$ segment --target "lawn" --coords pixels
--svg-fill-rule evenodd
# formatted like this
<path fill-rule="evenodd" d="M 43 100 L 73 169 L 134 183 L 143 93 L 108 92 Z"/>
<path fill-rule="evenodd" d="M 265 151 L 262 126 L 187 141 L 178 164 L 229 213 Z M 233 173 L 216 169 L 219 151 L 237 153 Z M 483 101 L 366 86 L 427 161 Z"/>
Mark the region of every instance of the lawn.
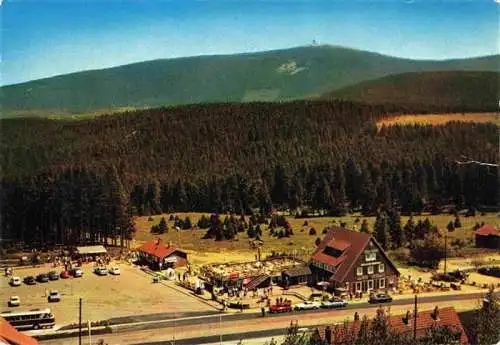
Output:
<path fill-rule="evenodd" d="M 210 239 L 202 239 L 206 229 L 174 230 L 172 221 L 168 222 L 169 229 L 167 233 L 160 235 L 151 234 L 150 230 L 152 226 L 158 224 L 163 216 L 168 221 L 170 214 L 151 216 L 151 222 L 147 216 L 135 218 L 136 235 L 132 245 L 138 245 L 152 238 L 161 237 L 164 241 L 185 250 L 189 253 L 190 262 L 196 265 L 205 263 L 255 260 L 257 251 L 251 248 L 248 237 L 246 233 L 239 233 L 237 239 L 230 241 L 217 241 Z M 357 215 L 349 215 L 344 217 L 324 217 L 301 219 L 297 219 L 293 217 L 287 217 L 295 234 L 289 238 L 278 238 L 270 236 L 266 225 L 261 225 L 263 233 L 262 239 L 264 243 L 262 250 L 263 255 L 269 254 L 273 251 L 285 252 L 296 255 L 304 260 L 308 259 L 315 247 L 316 238 L 322 238 L 322 230 L 327 227 L 344 221 L 347 228 L 359 229 L 362 221 L 366 219 L 371 230 L 376 219 L 372 217 L 364 217 Z M 455 238 L 467 240 L 473 239 L 473 232 L 472 228 L 475 224 L 483 222 L 491 224 L 500 224 L 500 216 L 496 213 L 491 213 L 483 216 L 469 217 L 461 217 L 462 227 L 448 234 L 450 241 Z M 449 221 L 454 219 L 453 215 L 444 214 L 442 215 L 423 215 L 414 217 L 415 223 L 428 217 L 443 233 L 447 232 L 446 227 Z M 182 220 L 189 215 L 194 226 L 203 213 L 176 213 Z M 316 229 L 316 235 L 309 235 L 309 231 L 312 226 Z M 406 224 L 409 217 L 402 217 L 402 225 Z M 303 225 L 307 219 L 308 226 Z"/>

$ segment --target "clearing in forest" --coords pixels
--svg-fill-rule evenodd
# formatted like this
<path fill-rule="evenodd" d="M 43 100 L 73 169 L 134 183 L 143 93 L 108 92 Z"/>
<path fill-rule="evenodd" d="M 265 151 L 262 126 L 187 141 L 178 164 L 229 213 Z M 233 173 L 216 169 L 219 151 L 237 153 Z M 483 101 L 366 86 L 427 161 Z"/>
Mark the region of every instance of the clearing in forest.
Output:
<path fill-rule="evenodd" d="M 420 114 L 404 115 L 381 118 L 377 121 L 377 125 L 379 128 L 383 125 L 389 126 L 397 124 L 402 125 L 416 124 L 429 125 L 442 125 L 451 122 L 466 122 L 485 123 L 490 122 L 500 126 L 500 113 L 454 113 L 452 114 Z"/>

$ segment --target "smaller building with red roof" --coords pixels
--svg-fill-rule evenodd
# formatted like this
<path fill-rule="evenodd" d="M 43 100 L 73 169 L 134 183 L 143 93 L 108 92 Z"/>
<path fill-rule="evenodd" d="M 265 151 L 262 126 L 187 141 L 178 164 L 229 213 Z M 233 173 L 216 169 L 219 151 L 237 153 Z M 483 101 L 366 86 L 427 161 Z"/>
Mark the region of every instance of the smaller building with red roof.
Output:
<path fill-rule="evenodd" d="M 487 224 L 475 231 L 475 237 L 476 247 L 482 248 L 499 249 L 500 251 L 500 229 L 495 226 Z"/>
<path fill-rule="evenodd" d="M 137 249 L 139 261 L 148 264 L 153 269 L 161 269 L 182 267 L 187 265 L 187 253 L 179 249 L 172 246 L 164 244 L 162 239 L 158 238 L 157 240 L 150 240 Z"/>
<path fill-rule="evenodd" d="M 434 310 L 423 311 L 417 313 L 416 323 L 415 324 L 414 314 L 408 311 L 405 315 L 391 316 L 387 317 L 388 326 L 393 332 L 410 337 L 416 336 L 418 340 L 429 335 L 429 331 L 436 327 L 447 327 L 456 335 L 456 344 L 468 344 L 468 339 L 465 331 L 457 313 L 453 307 L 440 308 L 436 307 Z M 318 336 L 328 345 L 340 343 L 347 337 L 351 336 L 355 338 L 358 336 L 361 326 L 361 321 L 357 320 L 342 325 L 338 324 L 330 326 L 317 327 Z"/>

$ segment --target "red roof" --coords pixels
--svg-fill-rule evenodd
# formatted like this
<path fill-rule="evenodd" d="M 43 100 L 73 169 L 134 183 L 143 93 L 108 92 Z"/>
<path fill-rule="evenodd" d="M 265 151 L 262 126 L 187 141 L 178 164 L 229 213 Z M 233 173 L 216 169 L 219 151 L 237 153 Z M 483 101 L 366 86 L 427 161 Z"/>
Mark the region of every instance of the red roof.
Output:
<path fill-rule="evenodd" d="M 330 247 L 343 251 L 349 247 L 350 247 L 351 244 L 349 242 L 340 240 L 335 238 L 329 242 L 328 245 Z"/>
<path fill-rule="evenodd" d="M 485 225 L 483 226 L 477 230 L 475 232 L 476 235 L 485 236 L 490 236 L 488 235 L 496 236 L 500 236 L 500 229 L 496 228 L 495 226 L 489 225 Z"/>
<path fill-rule="evenodd" d="M 39 344 L 36 339 L 21 333 L 15 329 L 12 325 L 4 319 L 5 318 L 0 317 L 0 341 L 10 344 L 17 345 L 37 345 Z"/>
<path fill-rule="evenodd" d="M 419 312 L 417 318 L 417 339 L 427 335 L 430 328 L 434 326 L 448 326 L 461 333 L 460 340 L 462 344 L 468 344 L 468 339 L 457 313 L 453 307 L 447 307 L 445 308 L 439 309 L 438 318 L 433 318 L 434 310 Z M 391 329 L 397 333 L 412 335 L 414 330 L 414 320 L 411 315 L 409 320 L 406 324 L 404 319 L 407 315 L 389 316 L 389 324 Z M 343 325 L 334 325 L 329 327 L 332 329 L 332 339 L 338 338 L 344 336 Z M 359 321 L 354 321 L 347 324 L 349 331 L 356 335 L 359 333 L 361 322 Z M 325 339 L 325 331 L 326 327 L 324 326 L 318 329 L 321 339 Z"/>
<path fill-rule="evenodd" d="M 312 256 L 311 260 L 331 266 L 336 267 L 335 272 L 329 280 L 343 282 L 349 272 L 353 268 L 359 257 L 363 252 L 372 239 L 380 251 L 397 272 L 397 269 L 387 257 L 383 250 L 370 234 L 355 231 L 338 227 L 328 229 L 327 233 Z M 328 247 L 340 250 L 343 253 L 337 257 L 330 255 L 325 251 Z"/>
<path fill-rule="evenodd" d="M 177 251 L 181 252 L 183 252 L 178 249 L 173 247 L 166 247 L 161 239 L 156 239 L 158 240 L 151 240 L 147 242 L 136 250 L 150 255 L 156 257 L 160 259 L 164 259 L 164 258 L 169 256 L 172 254 Z"/>

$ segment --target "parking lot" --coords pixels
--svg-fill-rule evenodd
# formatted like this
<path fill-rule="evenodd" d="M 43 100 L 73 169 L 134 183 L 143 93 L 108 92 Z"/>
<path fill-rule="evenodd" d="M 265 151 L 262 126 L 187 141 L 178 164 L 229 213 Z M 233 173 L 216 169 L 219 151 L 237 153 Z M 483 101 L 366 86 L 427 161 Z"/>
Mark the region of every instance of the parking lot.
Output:
<path fill-rule="evenodd" d="M 10 278 L 6 277 L 1 278 L 0 294 L 2 306 L 0 311 L 13 310 L 25 311 L 36 308 L 45 308 L 50 307 L 56 319 L 56 328 L 78 321 L 79 313 L 79 298 L 82 297 L 82 320 L 104 320 L 115 317 L 156 313 L 177 313 L 213 311 L 213 308 L 193 297 L 181 293 L 163 285 L 152 283 L 152 278 L 138 268 L 125 264 L 117 265 L 111 264 L 120 268 L 121 275 L 116 276 L 112 275 L 98 276 L 93 273 L 93 264 L 83 265 L 83 277 L 63 279 L 29 286 L 23 283 L 18 287 L 10 287 L 9 282 Z M 48 267 L 14 269 L 14 275 L 22 279 L 29 275 L 35 276 L 55 269 Z M 57 303 L 47 303 L 47 293 L 51 290 L 58 290 L 61 295 L 61 301 Z M 21 300 L 21 307 L 8 308 L 8 299 L 16 294 Z M 62 268 L 57 268 L 58 274 Z"/>

